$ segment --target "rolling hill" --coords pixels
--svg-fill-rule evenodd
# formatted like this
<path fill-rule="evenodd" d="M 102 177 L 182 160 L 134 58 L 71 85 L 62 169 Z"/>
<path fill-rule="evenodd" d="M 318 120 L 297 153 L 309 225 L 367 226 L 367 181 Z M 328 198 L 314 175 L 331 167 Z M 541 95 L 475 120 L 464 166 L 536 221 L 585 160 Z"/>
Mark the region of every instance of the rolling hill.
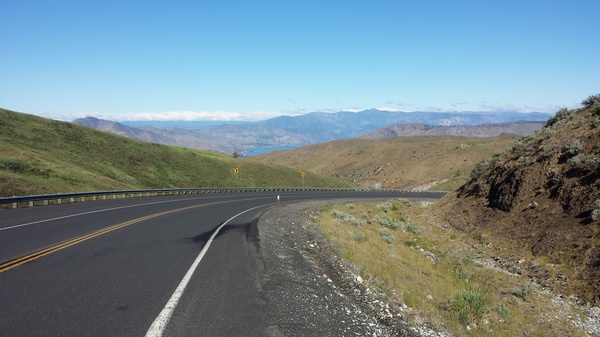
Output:
<path fill-rule="evenodd" d="M 399 136 L 452 136 L 475 137 L 494 137 L 506 134 L 529 135 L 542 128 L 544 124 L 543 122 L 513 122 L 511 123 L 489 124 L 461 126 L 432 126 L 419 123 L 396 125 L 371 131 L 359 137 L 365 139 L 378 139 Z"/>
<path fill-rule="evenodd" d="M 209 152 L 149 143 L 95 130 L 76 124 L 46 119 L 31 115 L 0 109 L 0 196 L 6 196 L 122 189 L 196 187 L 269 186 L 301 186 L 302 182 L 299 171 L 287 167 L 262 163 L 246 158 L 241 159 Z M 326 186 L 349 187 L 353 184 L 337 179 L 307 172 L 304 178 L 306 186 Z M 235 167 L 240 168 L 238 177 L 232 172 Z"/>
<path fill-rule="evenodd" d="M 260 161 L 293 167 L 299 170 L 309 170 L 326 175 L 334 176 L 365 187 L 376 187 L 415 189 L 427 189 L 435 185 L 439 189 L 449 190 L 457 187 L 468 179 L 468 174 L 478 162 L 488 157 L 493 153 L 504 149 L 512 145 L 519 136 L 513 135 L 505 135 L 500 137 L 490 138 L 473 138 L 446 136 L 430 136 L 396 137 L 374 140 L 356 138 L 311 145 L 295 149 L 277 151 L 250 157 Z"/>

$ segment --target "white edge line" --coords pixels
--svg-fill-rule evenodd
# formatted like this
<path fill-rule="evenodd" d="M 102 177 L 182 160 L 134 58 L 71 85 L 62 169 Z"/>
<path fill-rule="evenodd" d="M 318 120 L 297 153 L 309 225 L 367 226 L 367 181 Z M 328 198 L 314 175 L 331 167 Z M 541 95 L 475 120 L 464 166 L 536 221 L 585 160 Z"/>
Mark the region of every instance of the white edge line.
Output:
<path fill-rule="evenodd" d="M 258 208 L 267 206 L 266 204 L 248 209 L 237 214 L 232 217 L 219 226 L 211 236 L 181 281 L 171 297 L 163 309 L 148 330 L 145 336 L 148 337 L 161 337 L 163 334 L 181 297 L 197 267 L 206 253 L 214 239 L 222 228 L 235 218 L 245 213 Z"/>

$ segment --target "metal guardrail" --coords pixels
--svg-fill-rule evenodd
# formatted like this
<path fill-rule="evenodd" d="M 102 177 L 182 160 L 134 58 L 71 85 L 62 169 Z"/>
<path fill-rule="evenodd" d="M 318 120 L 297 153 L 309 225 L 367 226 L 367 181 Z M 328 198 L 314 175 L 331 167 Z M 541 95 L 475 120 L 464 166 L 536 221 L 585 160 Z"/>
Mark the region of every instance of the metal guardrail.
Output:
<path fill-rule="evenodd" d="M 446 191 L 420 191 L 392 189 L 339 188 L 300 187 L 237 187 L 233 188 L 189 188 L 167 189 L 122 190 L 108 191 L 83 192 L 60 194 L 32 195 L 28 196 L 8 197 L 0 198 L 0 208 L 9 208 L 30 207 L 38 205 L 60 204 L 65 203 L 113 199 L 136 197 L 161 196 L 193 194 L 226 193 L 261 192 L 332 192 L 336 191 L 345 192 L 410 192 L 440 194 L 446 194 Z"/>

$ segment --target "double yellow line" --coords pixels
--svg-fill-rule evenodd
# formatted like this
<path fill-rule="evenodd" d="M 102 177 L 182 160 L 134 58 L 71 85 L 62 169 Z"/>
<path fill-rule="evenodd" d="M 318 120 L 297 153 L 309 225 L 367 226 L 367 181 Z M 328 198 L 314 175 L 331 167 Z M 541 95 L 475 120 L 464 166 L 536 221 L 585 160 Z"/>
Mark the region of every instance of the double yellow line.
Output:
<path fill-rule="evenodd" d="M 0 265 L 0 273 L 4 272 L 21 265 L 66 248 L 93 238 L 110 232 L 124 227 L 150 219 L 171 213 L 182 211 L 194 208 L 217 204 L 227 202 L 225 201 L 196 205 L 167 211 L 153 214 L 114 225 L 83 236 L 78 237 L 41 250 L 33 253 L 10 261 Z"/>

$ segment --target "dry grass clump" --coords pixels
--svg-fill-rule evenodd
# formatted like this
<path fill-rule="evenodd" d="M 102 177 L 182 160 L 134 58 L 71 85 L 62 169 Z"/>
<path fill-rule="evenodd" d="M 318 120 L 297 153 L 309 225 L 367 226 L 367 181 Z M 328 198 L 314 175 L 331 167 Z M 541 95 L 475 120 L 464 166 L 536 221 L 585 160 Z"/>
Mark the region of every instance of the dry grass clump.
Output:
<path fill-rule="evenodd" d="M 327 238 L 339 247 L 343 257 L 361 268 L 361 275 L 373 292 L 386 293 L 393 306 L 402 311 L 404 318 L 410 322 L 425 319 L 437 330 L 459 336 L 582 336 L 586 334 L 558 314 L 550 298 L 522 277 L 494 268 L 483 253 L 474 249 L 470 239 L 459 232 L 449 230 L 438 224 L 430 212 L 430 207 L 415 201 L 391 200 L 383 203 L 358 203 L 330 206 L 320 213 L 317 223 Z M 339 221 L 340 214 L 350 217 L 368 219 L 360 225 L 360 230 L 349 221 Z M 569 307 L 569 314 L 576 318 L 580 313 Z M 387 225 L 390 221 L 397 224 L 397 229 Z"/>

